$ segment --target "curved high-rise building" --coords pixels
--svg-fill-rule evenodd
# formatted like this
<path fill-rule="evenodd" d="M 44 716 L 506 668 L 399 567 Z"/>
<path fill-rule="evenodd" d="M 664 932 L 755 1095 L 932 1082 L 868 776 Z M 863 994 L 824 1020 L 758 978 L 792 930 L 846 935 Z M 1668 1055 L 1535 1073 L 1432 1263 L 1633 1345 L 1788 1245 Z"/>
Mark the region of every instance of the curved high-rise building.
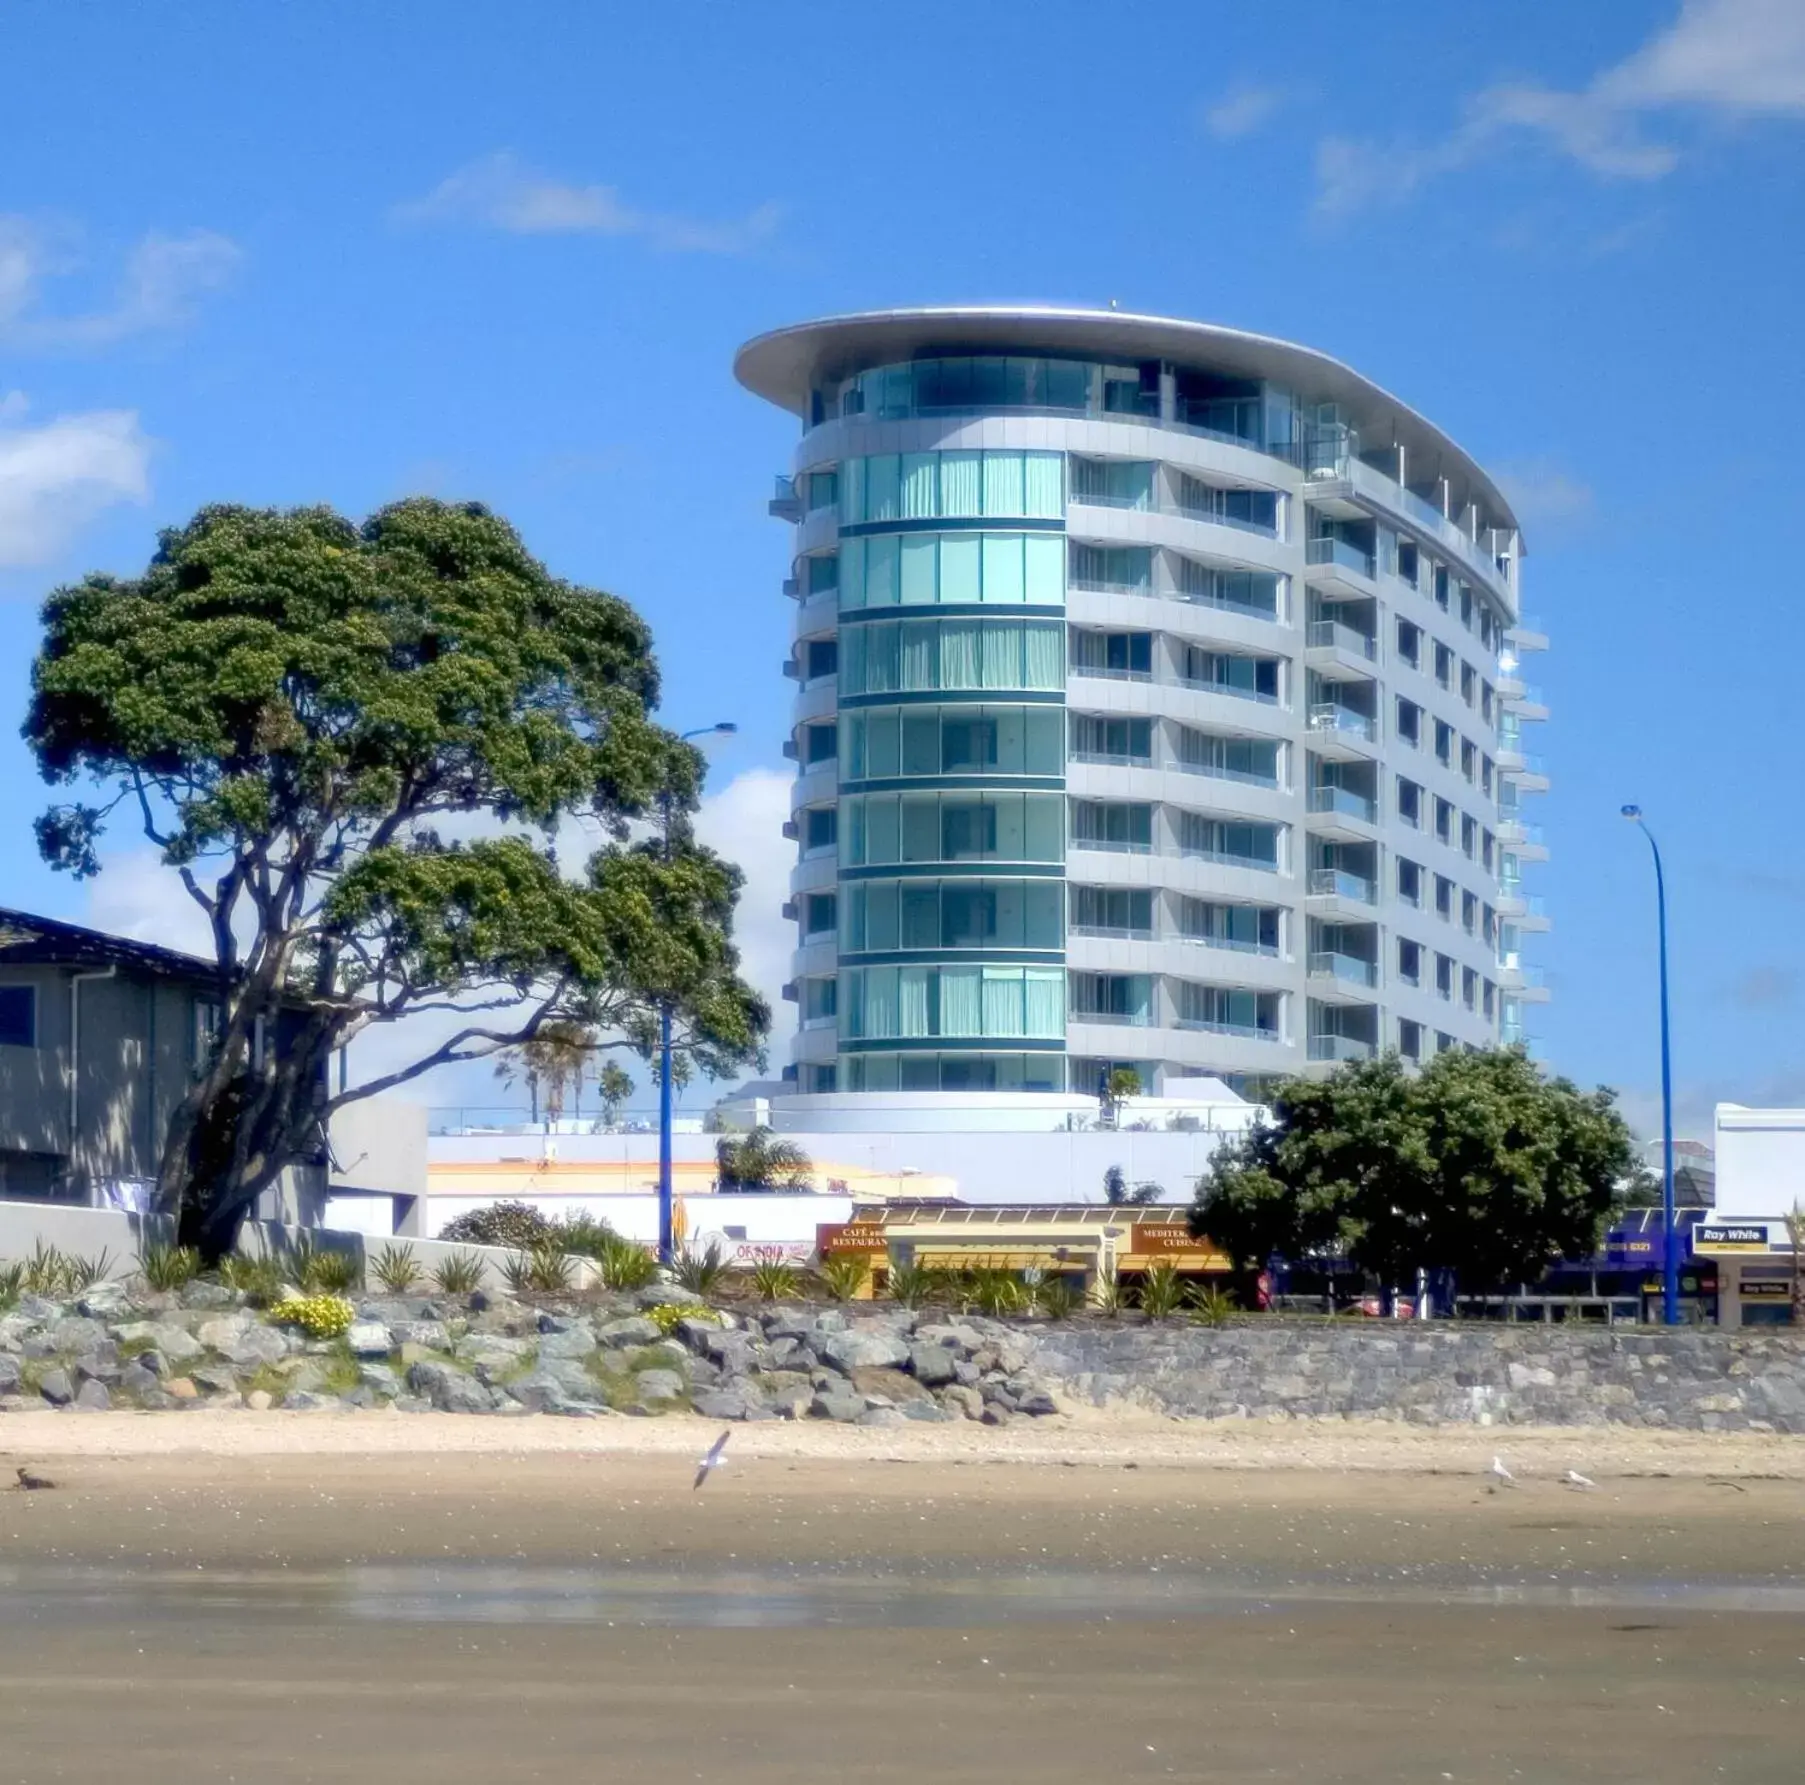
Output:
<path fill-rule="evenodd" d="M 1517 654 L 1546 643 L 1518 614 L 1520 538 L 1509 504 L 1486 473 L 1435 426 L 1366 379 L 1318 351 L 1226 328 L 1112 312 L 982 307 L 890 311 L 816 321 L 757 337 L 735 362 L 742 383 L 800 418 L 801 439 L 771 510 L 794 526 L 793 811 L 798 1091 L 1094 1091 L 1106 1069 L 1134 1067 L 1145 1090 L 1208 1074 L 1255 1094 L 1275 1077 L 1395 1047 L 1408 1057 L 1520 1037 L 1524 1003 L 1541 996 L 1520 954 L 1524 933 L 1546 926 L 1521 870 L 1544 855 L 1521 801 L 1547 784 L 1522 742 L 1523 723 L 1546 715 L 1518 675 Z"/>

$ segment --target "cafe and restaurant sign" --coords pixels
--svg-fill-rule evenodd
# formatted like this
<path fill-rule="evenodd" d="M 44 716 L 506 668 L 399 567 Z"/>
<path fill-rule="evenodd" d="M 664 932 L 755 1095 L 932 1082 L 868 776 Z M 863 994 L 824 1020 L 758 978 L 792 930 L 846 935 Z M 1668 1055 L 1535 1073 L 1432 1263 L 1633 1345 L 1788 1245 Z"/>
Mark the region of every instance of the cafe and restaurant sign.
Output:
<path fill-rule="evenodd" d="M 1194 1237 L 1186 1222 L 1161 1221 L 1128 1223 L 1118 1246 L 1117 1263 L 1119 1269 L 1138 1270 L 1160 1263 L 1166 1263 L 1181 1271 L 1227 1272 L 1232 1268 L 1232 1261 L 1208 1240 Z"/>
<path fill-rule="evenodd" d="M 854 1221 L 845 1223 L 819 1225 L 817 1229 L 817 1253 L 822 1257 L 851 1254 L 867 1256 L 883 1255 L 887 1252 L 889 1239 L 882 1221 Z"/>

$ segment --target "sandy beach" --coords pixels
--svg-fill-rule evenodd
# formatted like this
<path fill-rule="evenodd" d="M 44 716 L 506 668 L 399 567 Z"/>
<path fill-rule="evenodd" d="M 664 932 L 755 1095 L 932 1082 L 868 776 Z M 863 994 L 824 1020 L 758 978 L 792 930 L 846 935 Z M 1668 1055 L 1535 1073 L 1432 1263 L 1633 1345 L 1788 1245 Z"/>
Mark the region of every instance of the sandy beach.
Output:
<path fill-rule="evenodd" d="M 945 1781 L 1148 1779 L 1797 1781 L 1805 1711 L 1805 1598 L 1798 1577 L 1805 1441 L 1595 1432 L 1426 1433 L 1399 1427 L 1200 1425 L 1118 1419 L 1064 1429 L 870 1431 L 772 1424 L 735 1431 L 729 1467 L 696 1492 L 692 1463 L 714 1429 L 699 1422 L 232 1414 L 0 1419 L 0 1451 L 58 1481 L 53 1491 L 0 1493 L 0 1781 L 356 1780 Z M 1521 1485 L 1495 1486 L 1486 1471 L 1501 1451 Z M 1572 1466 L 1598 1481 L 1590 1491 L 1561 1484 Z"/>

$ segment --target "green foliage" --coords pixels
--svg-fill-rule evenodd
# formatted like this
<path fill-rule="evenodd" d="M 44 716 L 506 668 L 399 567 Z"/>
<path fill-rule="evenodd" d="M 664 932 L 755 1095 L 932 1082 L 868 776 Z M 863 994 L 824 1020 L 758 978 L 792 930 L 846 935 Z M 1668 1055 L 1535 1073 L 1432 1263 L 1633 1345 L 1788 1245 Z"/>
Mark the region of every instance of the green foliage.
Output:
<path fill-rule="evenodd" d="M 465 1245 L 477 1245 L 525 1251 L 552 1240 L 555 1231 L 553 1223 L 533 1206 L 519 1201 L 504 1200 L 469 1212 L 447 1223 L 438 1236 L 443 1241 Z"/>
<path fill-rule="evenodd" d="M 340 1338 L 348 1331 L 355 1317 L 354 1305 L 343 1296 L 322 1293 L 302 1296 L 292 1296 L 278 1302 L 273 1311 L 280 1322 L 297 1326 L 311 1338 L 321 1340 Z"/>
<path fill-rule="evenodd" d="M 1162 1320 L 1170 1317 L 1180 1309 L 1185 1299 L 1186 1287 L 1175 1266 L 1165 1261 L 1152 1265 L 1142 1276 L 1139 1287 L 1138 1300 L 1142 1312 L 1149 1320 Z"/>
<path fill-rule="evenodd" d="M 958 1293 L 961 1304 L 991 1317 L 1002 1318 L 1027 1312 L 1031 1302 L 1029 1288 L 1013 1270 L 977 1264 L 961 1272 Z"/>
<path fill-rule="evenodd" d="M 110 1252 L 103 1250 L 99 1255 L 85 1256 L 67 1252 L 46 1243 L 40 1236 L 31 1255 L 19 1265 L 19 1292 L 51 1299 L 69 1299 L 82 1294 L 108 1277 L 114 1261 Z"/>
<path fill-rule="evenodd" d="M 649 1286 L 658 1280 L 659 1268 L 657 1258 L 648 1248 L 623 1236 L 609 1233 L 595 1254 L 603 1287 L 613 1291 L 632 1292 Z"/>
<path fill-rule="evenodd" d="M 674 1259 L 671 1269 L 672 1280 L 681 1288 L 693 1294 L 704 1297 L 718 1293 L 727 1276 L 729 1267 L 724 1253 L 718 1242 L 711 1241 L 706 1248 L 699 1251 L 687 1248 Z"/>
<path fill-rule="evenodd" d="M 928 1264 L 907 1263 L 894 1265 L 888 1273 L 886 1293 L 890 1300 L 905 1308 L 916 1309 L 947 1295 L 949 1287 L 944 1272 Z"/>
<path fill-rule="evenodd" d="M 699 1303 L 691 1304 L 661 1303 L 647 1311 L 647 1316 L 664 1336 L 668 1337 L 684 1319 L 692 1319 L 715 1325 L 720 1325 L 720 1315 L 713 1310 Z M 668 1368 L 668 1360 L 654 1360 L 665 1362 Z"/>
<path fill-rule="evenodd" d="M 1112 1206 L 1144 1206 L 1157 1202 L 1164 1191 L 1158 1182 L 1146 1181 L 1130 1187 L 1120 1166 L 1113 1165 L 1106 1170 L 1104 1180 L 1105 1201 Z"/>
<path fill-rule="evenodd" d="M 359 1260 L 353 1254 L 318 1246 L 309 1234 L 301 1234 L 282 1261 L 291 1281 L 307 1295 L 340 1295 L 360 1287 L 362 1274 Z"/>
<path fill-rule="evenodd" d="M 380 1247 L 369 1261 L 369 1270 L 384 1291 L 394 1295 L 407 1295 L 421 1278 L 413 1246 L 392 1244 Z"/>
<path fill-rule="evenodd" d="M 1048 1275 L 1033 1286 L 1032 1305 L 1036 1311 L 1053 1320 L 1061 1320 L 1073 1318 L 1083 1306 L 1083 1298 L 1064 1275 Z"/>
<path fill-rule="evenodd" d="M 1321 1081 L 1288 1080 L 1273 1098 L 1274 1125 L 1255 1129 L 1221 1154 L 1191 1208 L 1191 1230 L 1214 1241 L 1246 1268 L 1262 1266 L 1274 1251 L 1294 1259 L 1340 1251 L 1383 1282 L 1407 1282 L 1418 1268 L 1450 1268 L 1473 1290 L 1535 1278 L 1557 1257 L 1590 1254 L 1637 1168 L 1634 1143 L 1607 1090 L 1582 1093 L 1569 1080 L 1546 1078 L 1520 1049 L 1440 1053 L 1413 1077 L 1394 1056 L 1347 1065 Z"/>
<path fill-rule="evenodd" d="M 794 1143 L 776 1138 L 768 1127 L 758 1126 L 742 1136 L 725 1136 L 717 1142 L 717 1170 L 722 1190 L 808 1189 L 811 1185 L 813 1166 L 808 1154 Z"/>
<path fill-rule="evenodd" d="M 442 1259 L 431 1274 L 432 1280 L 441 1293 L 450 1296 L 467 1296 L 481 1288 L 484 1274 L 484 1264 L 479 1256 L 466 1252 L 454 1252 Z"/>
<path fill-rule="evenodd" d="M 109 818 L 124 812 L 206 908 L 217 944 L 221 1039 L 179 1104 L 165 1143 L 158 1199 L 183 1213 L 181 1240 L 222 1257 L 254 1197 L 315 1142 L 330 1055 L 359 1030 L 463 999 L 499 1013 L 409 1057 L 374 1088 L 530 1041 L 549 1021 L 571 1023 L 648 1051 L 662 1004 L 674 1009 L 680 1060 L 712 1075 L 756 1059 L 770 1012 L 739 976 L 729 931 L 741 875 L 693 839 L 703 758 L 652 719 L 660 688 L 645 623 L 620 599 L 551 576 L 506 523 L 479 505 L 412 499 L 355 524 L 324 507 L 281 512 L 214 505 L 166 533 L 141 576 L 91 575 L 48 596 L 25 733 L 44 778 L 73 792 L 37 821 L 39 848 L 53 867 L 91 876 Z M 549 846 L 564 820 L 582 816 L 606 841 L 577 874 Z M 631 841 L 630 822 L 667 807 L 670 844 Z M 252 1058 L 258 1019 L 284 1022 L 284 1044 Z M 476 817 L 516 828 L 460 842 L 449 831 Z"/>
<path fill-rule="evenodd" d="M 866 1255 L 855 1253 L 829 1254 L 821 1263 L 818 1274 L 830 1300 L 841 1303 L 850 1302 L 859 1296 L 870 1276 L 870 1264 Z"/>
<path fill-rule="evenodd" d="M 561 1216 L 553 1225 L 548 1238 L 566 1253 L 599 1261 L 604 1251 L 617 1237 L 605 1221 L 586 1212 L 570 1212 Z"/>
<path fill-rule="evenodd" d="M 1099 1275 L 1091 1284 L 1089 1300 L 1092 1310 L 1103 1317 L 1111 1319 L 1118 1318 L 1128 1302 L 1119 1277 Z"/>
<path fill-rule="evenodd" d="M 576 1262 L 553 1240 L 509 1256 L 501 1266 L 503 1279 L 510 1292 L 518 1297 L 532 1294 L 550 1296 L 569 1294 L 575 1286 Z"/>
<path fill-rule="evenodd" d="M 24 1292 L 26 1266 L 21 1262 L 16 1261 L 10 1264 L 0 1265 L 0 1313 L 13 1307 Z"/>
<path fill-rule="evenodd" d="M 750 1275 L 752 1286 L 762 1301 L 772 1302 L 793 1298 L 797 1291 L 798 1278 L 794 1266 L 782 1260 L 761 1260 L 753 1266 Z"/>
<path fill-rule="evenodd" d="M 1239 1308 L 1234 1297 L 1216 1285 L 1208 1285 L 1194 1291 L 1188 1300 L 1192 1319 L 1199 1324 L 1211 1327 L 1222 1327 Z"/>
<path fill-rule="evenodd" d="M 142 1248 L 139 1255 L 140 1273 L 148 1287 L 159 1292 L 178 1291 L 197 1276 L 202 1265 L 199 1253 L 193 1248 L 152 1242 Z"/>
<path fill-rule="evenodd" d="M 220 1279 L 227 1287 L 244 1294 L 253 1306 L 268 1307 L 280 1300 L 286 1286 L 281 1263 L 275 1256 L 265 1255 L 253 1258 L 242 1254 L 233 1254 L 222 1261 L 218 1272 Z"/>

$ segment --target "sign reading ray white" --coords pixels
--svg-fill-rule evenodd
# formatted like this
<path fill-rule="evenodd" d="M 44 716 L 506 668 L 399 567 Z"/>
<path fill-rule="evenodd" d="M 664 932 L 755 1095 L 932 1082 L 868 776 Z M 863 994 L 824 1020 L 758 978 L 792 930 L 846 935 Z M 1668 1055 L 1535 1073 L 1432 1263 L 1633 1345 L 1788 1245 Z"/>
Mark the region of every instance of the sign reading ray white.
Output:
<path fill-rule="evenodd" d="M 1759 1220 L 1742 1222 L 1703 1222 L 1694 1230 L 1693 1241 L 1694 1249 L 1700 1253 L 1766 1252 L 1772 1246 L 1772 1223 Z"/>

